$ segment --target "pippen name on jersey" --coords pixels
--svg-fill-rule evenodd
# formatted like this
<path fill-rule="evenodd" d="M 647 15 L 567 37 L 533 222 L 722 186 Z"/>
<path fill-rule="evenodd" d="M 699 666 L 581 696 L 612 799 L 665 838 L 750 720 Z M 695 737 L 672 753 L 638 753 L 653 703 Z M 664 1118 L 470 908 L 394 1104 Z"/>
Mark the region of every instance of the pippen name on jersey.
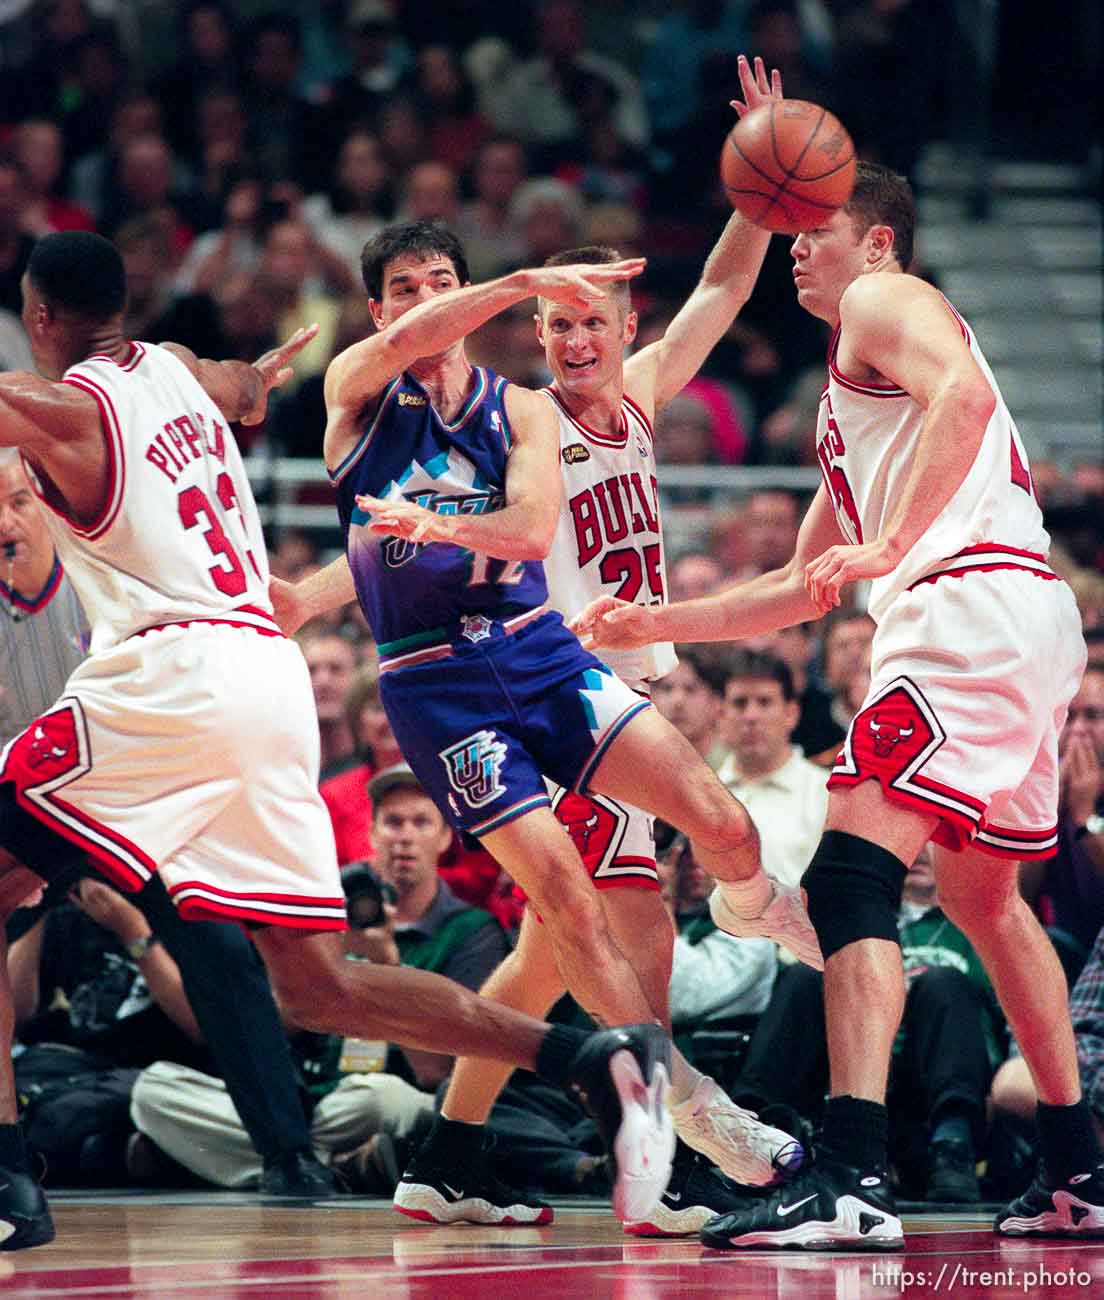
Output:
<path fill-rule="evenodd" d="M 197 412 L 192 415 L 183 415 L 165 423 L 162 430 L 148 443 L 144 457 L 159 469 L 174 483 L 189 463 L 202 459 L 206 455 L 214 456 L 220 463 L 225 463 L 225 428 L 219 421 L 213 421 L 209 429 L 204 414 Z"/>
<path fill-rule="evenodd" d="M 651 497 L 638 472 L 612 476 L 583 490 L 570 498 L 568 503 L 575 529 L 579 567 L 583 566 L 602 553 L 606 546 L 621 542 L 631 534 L 651 533 L 658 536 L 658 484 L 654 477 L 650 478 Z"/>

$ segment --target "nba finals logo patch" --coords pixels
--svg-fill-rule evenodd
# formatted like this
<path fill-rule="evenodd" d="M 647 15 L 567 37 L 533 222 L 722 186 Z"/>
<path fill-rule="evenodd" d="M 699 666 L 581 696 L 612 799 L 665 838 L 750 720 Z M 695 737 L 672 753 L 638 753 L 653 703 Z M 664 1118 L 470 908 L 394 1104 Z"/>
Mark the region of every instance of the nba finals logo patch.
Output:
<path fill-rule="evenodd" d="M 574 443 L 569 445 L 562 450 L 562 459 L 567 464 L 581 463 L 590 459 L 590 454 L 589 449 L 582 444 L 578 443 Z"/>
<path fill-rule="evenodd" d="M 451 787 L 472 808 L 480 808 L 492 802 L 505 791 L 500 779 L 500 770 L 506 756 L 506 744 L 496 739 L 493 731 L 481 730 L 438 754 L 445 765 Z"/>
<path fill-rule="evenodd" d="M 426 405 L 426 397 L 403 392 L 399 394 L 398 403 L 401 406 L 421 407 Z"/>

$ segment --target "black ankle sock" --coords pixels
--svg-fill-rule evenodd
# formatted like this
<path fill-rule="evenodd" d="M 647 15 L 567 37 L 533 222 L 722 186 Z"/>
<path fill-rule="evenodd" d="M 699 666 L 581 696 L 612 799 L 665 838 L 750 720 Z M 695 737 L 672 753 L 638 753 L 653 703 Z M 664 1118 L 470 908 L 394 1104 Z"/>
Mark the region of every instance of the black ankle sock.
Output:
<path fill-rule="evenodd" d="M 828 1098 L 817 1152 L 825 1157 L 864 1170 L 885 1170 L 887 1163 L 888 1119 L 886 1107 L 882 1104 L 848 1095 Z"/>
<path fill-rule="evenodd" d="M 536 1063 L 536 1073 L 548 1082 L 561 1086 L 568 1082 L 570 1067 L 579 1049 L 589 1036 L 587 1032 L 579 1028 L 563 1025 L 552 1025 L 539 1046 Z"/>
<path fill-rule="evenodd" d="M 484 1125 L 448 1119 L 439 1113 L 435 1117 L 426 1142 L 438 1156 L 446 1157 L 455 1162 L 468 1165 L 477 1158 L 482 1150 L 485 1132 Z"/>
<path fill-rule="evenodd" d="M 1037 1102 L 1036 1121 L 1043 1159 L 1048 1175 L 1055 1183 L 1064 1183 L 1075 1175 L 1093 1171 L 1104 1159 L 1094 1129 L 1087 1101 L 1083 1098 L 1073 1105 L 1051 1105 L 1041 1102 Z"/>
<path fill-rule="evenodd" d="M 29 1173 L 29 1162 L 21 1127 L 17 1124 L 0 1125 L 0 1167 L 15 1172 Z"/>

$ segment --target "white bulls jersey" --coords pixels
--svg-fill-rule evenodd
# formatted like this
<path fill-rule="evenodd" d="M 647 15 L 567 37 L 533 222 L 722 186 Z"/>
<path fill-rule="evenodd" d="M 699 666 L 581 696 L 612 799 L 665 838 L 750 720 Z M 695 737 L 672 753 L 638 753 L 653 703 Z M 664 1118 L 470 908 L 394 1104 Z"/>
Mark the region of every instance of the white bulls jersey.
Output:
<path fill-rule="evenodd" d="M 619 436 L 612 438 L 594 431 L 570 415 L 553 388 L 544 390 L 555 405 L 560 429 L 561 469 L 564 486 L 560 517 L 550 554 L 544 560 L 550 605 L 569 621 L 598 596 L 613 595 L 638 604 L 660 604 L 666 601 L 666 577 L 652 429 L 642 410 L 626 396 L 621 403 Z M 627 683 L 633 686 L 665 676 L 678 662 L 669 642 L 629 650 L 601 648 L 593 651 Z"/>
<path fill-rule="evenodd" d="M 99 404 L 109 460 L 110 493 L 100 518 L 83 527 L 64 516 L 48 486 L 40 494 L 48 508 L 47 521 L 63 566 L 89 617 L 93 654 L 119 642 L 138 631 L 174 621 L 234 614 L 234 621 L 272 628 L 267 561 L 260 522 L 238 447 L 220 411 L 186 366 L 164 347 L 134 342 L 129 357 L 121 364 L 105 357 L 92 357 L 69 369 L 62 380 L 93 395 Z M 32 483 L 42 488 L 29 464 Z"/>
<path fill-rule="evenodd" d="M 872 582 L 869 612 L 878 621 L 899 593 L 935 568 L 993 567 L 1002 563 L 1010 550 L 1021 552 L 1020 567 L 1046 567 L 1041 560 L 1050 548 L 1032 486 L 1027 459 L 1020 436 L 971 330 L 949 304 L 974 357 L 994 391 L 996 403 L 974 463 L 956 493 L 894 571 Z M 838 329 L 829 351 L 829 378 L 818 409 L 817 448 L 821 471 L 842 532 L 851 543 L 871 542 L 881 535 L 901 493 L 915 458 L 926 411 L 901 388 L 851 380 L 840 372 L 836 360 L 839 338 Z M 1001 549 L 993 554 L 986 548 L 995 545 Z"/>

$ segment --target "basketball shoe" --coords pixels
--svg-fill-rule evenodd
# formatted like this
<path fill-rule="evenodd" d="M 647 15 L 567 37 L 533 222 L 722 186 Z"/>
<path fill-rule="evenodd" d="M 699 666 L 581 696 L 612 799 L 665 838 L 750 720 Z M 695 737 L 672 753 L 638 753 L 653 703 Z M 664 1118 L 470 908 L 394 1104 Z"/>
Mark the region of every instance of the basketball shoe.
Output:
<path fill-rule="evenodd" d="M 1091 1171 L 1079 1173 L 1060 1183 L 1054 1183 L 1048 1178 L 1044 1165 L 1040 1162 L 1035 1178 L 1026 1192 L 1015 1200 L 996 1216 L 993 1229 L 999 1234 L 1009 1236 L 1061 1236 L 1094 1237 L 1104 1236 L 1104 1164 Z"/>
<path fill-rule="evenodd" d="M 428 1141 L 418 1152 L 400 1179 L 393 1198 L 394 1208 L 405 1215 L 426 1222 L 441 1224 L 464 1223 L 506 1226 L 542 1226 L 553 1222 L 552 1206 L 509 1187 L 492 1173 L 485 1150 L 463 1169 L 454 1161 L 443 1159 Z"/>
<path fill-rule="evenodd" d="M 704 1158 L 681 1142 L 677 1148 L 668 1185 L 654 1209 L 645 1219 L 625 1222 L 623 1226 L 625 1234 L 637 1236 L 680 1236 L 696 1234 L 710 1220 L 729 1211 L 741 1208 L 750 1194 L 747 1190 L 735 1186 Z"/>
<path fill-rule="evenodd" d="M 55 1230 L 47 1201 L 38 1183 L 27 1173 L 0 1167 L 0 1250 L 11 1251 L 46 1244 L 54 1239 Z"/>
<path fill-rule="evenodd" d="M 700 1231 L 701 1242 L 716 1249 L 751 1248 L 794 1248 L 810 1250 L 889 1251 L 904 1248 L 903 1230 L 884 1171 L 863 1171 L 822 1157 L 782 1185 L 748 1199 L 741 1208 L 712 1219 Z"/>
<path fill-rule="evenodd" d="M 670 1107 L 676 1133 L 682 1141 L 704 1155 L 726 1175 L 740 1184 L 768 1184 L 800 1169 L 805 1153 L 802 1144 L 788 1133 L 761 1122 L 754 1112 L 738 1107 L 711 1077 L 704 1075 L 689 1098 Z"/>
<path fill-rule="evenodd" d="M 718 928 L 736 937 L 747 938 L 763 937 L 777 942 L 801 961 L 818 970 L 823 970 L 824 963 L 816 933 L 808 915 L 800 888 L 786 885 L 769 876 L 774 895 L 759 916 L 748 918 L 740 916 L 732 909 L 724 895 L 721 884 L 714 889 L 709 901 L 711 916 Z"/>

